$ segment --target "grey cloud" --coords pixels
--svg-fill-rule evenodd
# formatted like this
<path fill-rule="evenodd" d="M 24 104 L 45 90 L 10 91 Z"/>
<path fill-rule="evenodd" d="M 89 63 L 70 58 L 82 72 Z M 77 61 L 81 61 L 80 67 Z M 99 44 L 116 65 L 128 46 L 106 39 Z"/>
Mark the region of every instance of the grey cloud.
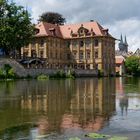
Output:
<path fill-rule="evenodd" d="M 31 9 L 33 16 L 37 19 L 40 14 L 45 11 L 54 11 L 59 12 L 65 16 L 68 22 L 72 22 L 87 21 L 90 19 L 94 19 L 100 22 L 104 23 L 108 23 L 124 19 L 126 19 L 134 17 L 140 19 L 140 14 L 139 16 L 140 10 L 140 4 L 139 0 L 94 0 L 58 0 L 38 0 L 34 1 L 24 0 L 25 1 L 15 0 L 19 3 L 28 5 Z"/>
<path fill-rule="evenodd" d="M 19 4 L 25 6 L 27 5 L 29 9 L 34 20 L 32 21 L 34 22 L 38 19 L 39 15 L 46 11 L 52 11 L 61 13 L 66 19 L 68 24 L 69 23 L 74 23 L 88 21 L 91 19 L 98 21 L 100 23 L 110 29 L 111 34 L 112 34 L 117 38 L 119 38 L 121 33 L 126 34 L 128 38 L 128 42 L 130 47 L 130 50 L 134 50 L 139 47 L 140 47 L 140 40 L 139 42 L 140 31 L 138 30 L 140 26 L 140 4 L 139 0 L 34 0 L 36 1 L 30 0 L 14 0 Z"/>

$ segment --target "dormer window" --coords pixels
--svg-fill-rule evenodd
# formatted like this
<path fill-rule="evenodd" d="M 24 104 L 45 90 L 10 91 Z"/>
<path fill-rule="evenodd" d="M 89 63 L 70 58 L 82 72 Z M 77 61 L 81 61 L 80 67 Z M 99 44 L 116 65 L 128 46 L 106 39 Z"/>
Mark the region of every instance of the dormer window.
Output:
<path fill-rule="evenodd" d="M 55 36 L 55 28 L 49 28 L 50 33 L 51 31 L 52 36 Z"/>
<path fill-rule="evenodd" d="M 82 30 L 81 28 L 80 33 L 83 34 L 83 29 Z"/>
<path fill-rule="evenodd" d="M 108 35 L 108 29 L 102 29 L 105 35 Z"/>
<path fill-rule="evenodd" d="M 81 36 L 88 33 L 89 31 L 89 30 L 83 27 L 83 25 L 81 25 L 81 26 L 78 30 L 79 35 L 81 35 Z"/>
<path fill-rule="evenodd" d="M 34 31 L 35 34 L 37 34 L 41 31 L 39 29 L 35 28 Z"/>

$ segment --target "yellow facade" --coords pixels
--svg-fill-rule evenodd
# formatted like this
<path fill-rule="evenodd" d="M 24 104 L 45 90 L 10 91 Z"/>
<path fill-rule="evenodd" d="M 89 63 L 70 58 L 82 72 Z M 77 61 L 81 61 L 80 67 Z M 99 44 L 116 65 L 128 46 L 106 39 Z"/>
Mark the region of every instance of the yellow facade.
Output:
<path fill-rule="evenodd" d="M 22 55 L 25 56 L 29 57 L 42 58 L 46 60 L 46 62 L 43 67 L 48 68 L 52 68 L 57 69 L 61 68 L 64 69 L 68 68 L 79 69 L 97 69 L 106 76 L 107 75 L 115 75 L 115 40 L 113 37 L 109 36 L 96 36 L 92 34 L 90 36 L 85 34 L 81 30 L 80 32 L 77 36 L 71 35 L 71 38 L 63 38 L 51 36 L 40 36 L 34 37 L 33 41 L 27 46 L 23 48 L 22 49 Z"/>

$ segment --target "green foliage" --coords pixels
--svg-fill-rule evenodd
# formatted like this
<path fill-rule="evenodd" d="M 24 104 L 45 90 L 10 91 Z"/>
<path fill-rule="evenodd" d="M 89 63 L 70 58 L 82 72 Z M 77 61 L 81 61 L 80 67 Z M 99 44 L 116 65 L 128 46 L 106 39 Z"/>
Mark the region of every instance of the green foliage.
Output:
<path fill-rule="evenodd" d="M 61 71 L 56 71 L 58 72 L 50 77 L 52 78 L 61 79 L 59 78 L 64 79 L 66 78 L 75 79 L 75 73 L 74 72 L 70 70 L 66 73 L 64 70 L 59 70 Z"/>
<path fill-rule="evenodd" d="M 31 20 L 29 16 L 29 14 L 22 6 L 18 6 L 14 3 L 7 0 L 0 0 L 0 41 L 0 47 L 4 49 L 7 55 L 8 54 L 12 51 L 15 50 L 21 51 L 20 50 L 20 48 L 28 44 L 33 34 L 33 30 L 34 30 L 32 23 L 31 25 Z"/>
<path fill-rule="evenodd" d="M 77 137 L 73 138 L 68 139 L 70 140 L 82 140 Z"/>
<path fill-rule="evenodd" d="M 86 135 L 84 135 L 90 138 L 97 139 L 101 139 L 114 140 L 128 140 L 128 138 L 127 137 L 115 136 L 106 135 L 102 134 L 94 133 L 90 133 Z"/>
<path fill-rule="evenodd" d="M 5 64 L 3 68 L 4 72 L 5 70 L 5 75 L 8 75 L 9 70 L 12 68 L 9 64 Z"/>
<path fill-rule="evenodd" d="M 128 74 L 136 75 L 140 73 L 140 58 L 136 56 L 130 56 L 132 57 L 128 57 L 126 60 L 125 64 L 127 71 Z"/>
<path fill-rule="evenodd" d="M 110 140 L 128 140 L 128 138 L 126 137 L 122 137 L 114 136 L 114 137 L 107 139 Z"/>
<path fill-rule="evenodd" d="M 48 23 L 57 24 L 61 25 L 65 23 L 65 18 L 63 18 L 63 16 L 61 14 L 53 12 L 46 12 L 44 13 L 40 16 L 39 21 L 48 22 Z"/>
<path fill-rule="evenodd" d="M 66 75 L 64 71 L 62 70 L 59 71 L 51 77 L 55 78 L 66 78 Z"/>
<path fill-rule="evenodd" d="M 34 124 L 30 123 L 23 123 L 25 124 L 21 124 L 14 126 L 12 126 L 3 130 L 0 130 L 0 137 L 1 139 L 5 139 L 4 137 L 6 134 L 7 137 L 5 138 L 10 140 L 11 139 L 12 140 L 14 135 L 18 134 L 17 133 L 17 132 L 30 131 L 30 130 L 32 127 L 36 127 Z"/>
<path fill-rule="evenodd" d="M 1 79 L 5 78 L 5 76 L 3 72 L 4 72 L 2 68 L 0 70 L 0 77 Z"/>
<path fill-rule="evenodd" d="M 98 77 L 103 77 L 104 75 L 103 71 L 102 70 L 98 70 Z"/>
<path fill-rule="evenodd" d="M 71 79 L 75 79 L 75 72 L 71 70 L 68 70 L 67 75 L 66 73 L 66 77 Z"/>
<path fill-rule="evenodd" d="M 13 68 L 8 64 L 6 64 L 3 66 L 4 67 L 0 69 L 0 78 L 3 79 L 12 78 L 16 78 L 17 77 L 15 73 L 14 72 Z"/>
<path fill-rule="evenodd" d="M 40 80 L 45 80 L 49 79 L 49 76 L 42 74 L 38 76 L 37 79 Z"/>
<path fill-rule="evenodd" d="M 95 133 L 90 133 L 86 135 L 88 137 L 97 139 L 101 138 L 99 139 L 103 138 L 107 138 L 111 136 L 102 134 Z"/>
<path fill-rule="evenodd" d="M 9 69 L 8 74 L 8 76 L 11 78 L 15 78 L 16 77 L 16 73 L 15 75 L 14 71 L 13 68 Z"/>

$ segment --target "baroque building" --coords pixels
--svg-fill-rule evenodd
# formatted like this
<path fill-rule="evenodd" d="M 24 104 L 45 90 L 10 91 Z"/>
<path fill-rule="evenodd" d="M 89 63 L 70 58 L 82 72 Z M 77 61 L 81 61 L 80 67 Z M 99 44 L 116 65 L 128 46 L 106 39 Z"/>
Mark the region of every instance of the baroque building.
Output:
<path fill-rule="evenodd" d="M 53 69 L 65 69 L 69 68 L 78 69 L 97 69 L 105 75 L 114 75 L 115 73 L 115 38 L 110 35 L 108 31 L 108 29 L 104 29 L 100 24 L 94 21 L 90 21 L 90 22 L 75 24 L 63 25 L 56 25 L 44 22 L 40 22 L 40 23 L 36 25 L 36 34 L 33 39 L 29 45 L 22 48 L 21 53 L 25 59 L 25 57 L 37 58 L 41 58 L 45 60 L 45 63 L 42 65 L 46 68 Z"/>

